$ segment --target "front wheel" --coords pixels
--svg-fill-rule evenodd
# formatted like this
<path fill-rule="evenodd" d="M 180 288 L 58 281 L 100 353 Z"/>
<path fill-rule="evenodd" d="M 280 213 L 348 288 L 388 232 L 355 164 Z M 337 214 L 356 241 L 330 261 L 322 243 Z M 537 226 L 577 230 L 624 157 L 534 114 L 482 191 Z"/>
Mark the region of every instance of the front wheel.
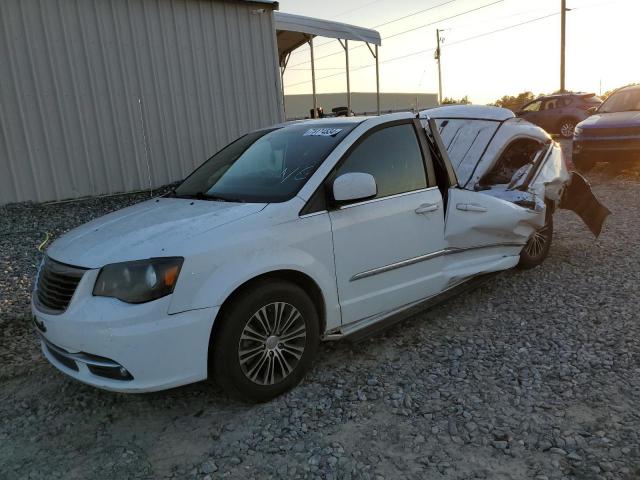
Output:
<path fill-rule="evenodd" d="M 309 369 L 316 354 L 319 340 L 319 322 L 315 306 L 307 294 L 297 285 L 277 280 L 255 282 L 242 292 L 223 308 L 219 326 L 215 331 L 210 346 L 210 357 L 215 378 L 228 393 L 245 400 L 263 402 L 280 395 L 297 385 Z"/>
<path fill-rule="evenodd" d="M 529 239 L 520 254 L 520 260 L 518 264 L 518 268 L 525 269 L 531 269 L 543 263 L 549 253 L 552 241 L 553 233 L 553 218 L 551 213 L 547 213 L 545 225 L 534 233 Z"/>

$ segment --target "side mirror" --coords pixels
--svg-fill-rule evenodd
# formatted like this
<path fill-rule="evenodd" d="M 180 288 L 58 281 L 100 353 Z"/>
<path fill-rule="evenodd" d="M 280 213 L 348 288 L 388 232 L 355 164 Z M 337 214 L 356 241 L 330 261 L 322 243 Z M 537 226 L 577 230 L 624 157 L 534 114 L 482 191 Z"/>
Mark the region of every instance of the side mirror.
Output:
<path fill-rule="evenodd" d="M 590 116 L 591 115 L 595 114 L 597 112 L 598 108 L 597 106 L 593 106 L 589 108 L 588 107 L 587 112 Z"/>
<path fill-rule="evenodd" d="M 377 186 L 374 178 L 371 174 L 365 173 L 352 172 L 341 175 L 334 180 L 332 189 L 333 193 L 333 197 L 336 202 L 347 202 L 370 199 L 377 195 Z"/>

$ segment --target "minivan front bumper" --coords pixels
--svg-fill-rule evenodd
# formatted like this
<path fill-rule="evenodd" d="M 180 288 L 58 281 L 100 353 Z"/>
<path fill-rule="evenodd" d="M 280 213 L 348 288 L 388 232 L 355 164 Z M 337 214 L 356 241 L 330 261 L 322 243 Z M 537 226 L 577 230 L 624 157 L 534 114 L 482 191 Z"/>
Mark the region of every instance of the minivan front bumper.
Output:
<path fill-rule="evenodd" d="M 167 314 L 171 296 L 143 304 L 131 305 L 112 298 L 92 297 L 91 290 L 98 270 L 90 270 L 83 277 L 67 310 L 61 314 L 50 314 L 40 311 L 32 300 L 31 306 L 36 330 L 40 338 L 43 353 L 50 363 L 66 374 L 80 381 L 102 389 L 120 392 L 147 392 L 161 390 L 202 380 L 207 378 L 209 336 L 219 307 L 206 308 L 173 314 Z"/>

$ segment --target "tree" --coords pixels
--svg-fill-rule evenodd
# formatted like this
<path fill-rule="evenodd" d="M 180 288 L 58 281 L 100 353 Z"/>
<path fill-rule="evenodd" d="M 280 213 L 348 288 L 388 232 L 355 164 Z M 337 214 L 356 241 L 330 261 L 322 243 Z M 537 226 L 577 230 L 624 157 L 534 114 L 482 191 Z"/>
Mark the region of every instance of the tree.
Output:
<path fill-rule="evenodd" d="M 460 104 L 463 105 L 471 104 L 472 102 L 469 100 L 467 95 L 465 95 L 465 96 L 458 100 L 449 97 L 445 97 L 442 102 L 442 105 Z"/>
<path fill-rule="evenodd" d="M 516 96 L 505 95 L 500 99 L 495 102 L 494 105 L 500 107 L 509 109 L 513 111 L 517 111 L 523 106 L 527 103 L 537 98 L 532 92 L 528 91 L 520 93 Z"/>

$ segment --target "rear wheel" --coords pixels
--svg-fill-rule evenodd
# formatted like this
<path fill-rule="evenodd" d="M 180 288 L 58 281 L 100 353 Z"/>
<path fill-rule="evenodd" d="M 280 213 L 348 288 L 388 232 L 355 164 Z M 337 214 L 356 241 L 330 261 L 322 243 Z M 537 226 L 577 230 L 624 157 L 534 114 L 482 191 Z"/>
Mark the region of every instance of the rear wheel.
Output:
<path fill-rule="evenodd" d="M 272 280 L 257 282 L 234 298 L 224 309 L 210 346 L 211 368 L 219 384 L 231 394 L 242 399 L 259 402 L 267 401 L 289 390 L 299 383 L 310 367 L 316 354 L 319 340 L 319 327 L 318 316 L 310 297 L 299 287 L 284 281 Z"/>
<path fill-rule="evenodd" d="M 545 225 L 534 233 L 527 242 L 520 254 L 520 260 L 518 264 L 518 268 L 525 269 L 531 269 L 543 263 L 549 253 L 552 241 L 553 233 L 553 218 L 548 206 L 548 211 Z"/>
<path fill-rule="evenodd" d="M 559 132 L 562 137 L 566 139 L 573 138 L 573 136 L 576 124 L 575 120 L 568 118 L 566 118 L 560 121 L 559 128 Z"/>

